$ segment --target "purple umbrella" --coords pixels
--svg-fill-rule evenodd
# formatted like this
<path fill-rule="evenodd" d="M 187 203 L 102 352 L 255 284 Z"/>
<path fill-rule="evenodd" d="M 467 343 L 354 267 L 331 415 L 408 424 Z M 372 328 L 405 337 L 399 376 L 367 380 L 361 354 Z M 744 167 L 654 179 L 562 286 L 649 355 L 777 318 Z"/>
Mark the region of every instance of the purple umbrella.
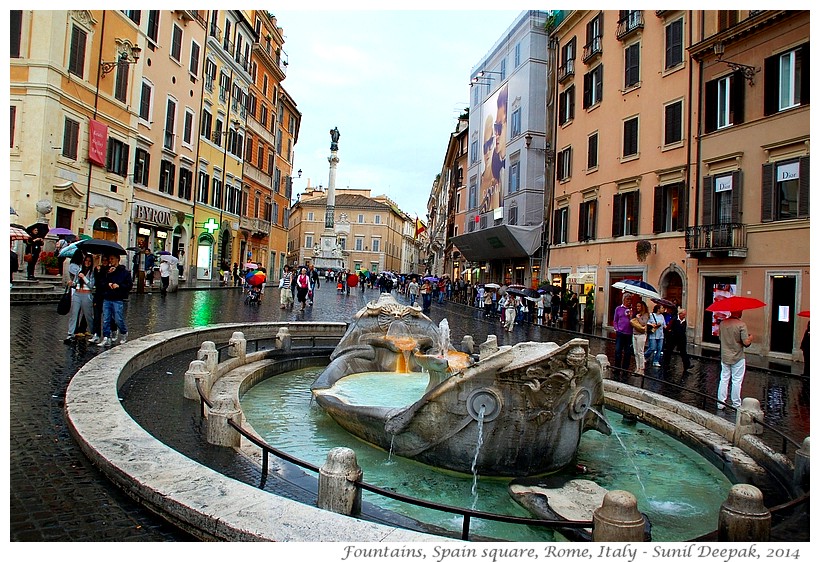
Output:
<path fill-rule="evenodd" d="M 49 235 L 64 236 L 72 236 L 75 234 L 69 229 L 58 227 L 54 227 L 56 228 L 51 228 L 48 232 Z"/>

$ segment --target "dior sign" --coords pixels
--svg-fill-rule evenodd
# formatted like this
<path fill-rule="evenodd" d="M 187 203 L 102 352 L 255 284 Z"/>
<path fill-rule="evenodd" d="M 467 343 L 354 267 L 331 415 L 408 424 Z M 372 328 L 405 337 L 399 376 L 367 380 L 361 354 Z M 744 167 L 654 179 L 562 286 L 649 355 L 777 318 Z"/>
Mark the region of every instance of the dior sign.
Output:
<path fill-rule="evenodd" d="M 173 215 L 171 211 L 166 209 L 159 209 L 142 205 L 136 204 L 134 213 L 136 222 L 150 223 L 163 226 L 170 228 L 172 225 L 172 219 Z"/>

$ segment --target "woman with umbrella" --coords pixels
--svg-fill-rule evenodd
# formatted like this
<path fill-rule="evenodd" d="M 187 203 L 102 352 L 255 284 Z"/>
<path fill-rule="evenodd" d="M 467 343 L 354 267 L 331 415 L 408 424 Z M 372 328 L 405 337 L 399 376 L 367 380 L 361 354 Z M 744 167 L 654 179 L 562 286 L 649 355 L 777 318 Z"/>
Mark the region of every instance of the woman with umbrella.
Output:
<path fill-rule="evenodd" d="M 88 332 L 92 331 L 94 325 L 92 292 L 94 288 L 93 259 L 91 255 L 77 252 L 72 256 L 69 271 L 71 278 L 71 306 L 69 311 L 68 334 L 63 343 L 68 344 L 74 342 L 80 313 L 84 316 Z M 75 259 L 79 256 L 80 260 Z"/>
<path fill-rule="evenodd" d="M 30 256 L 27 266 L 27 279 L 31 280 L 35 280 L 35 268 L 44 243 L 44 239 L 48 232 L 48 226 L 43 223 L 36 223 L 25 229 L 31 238 L 26 242 L 26 254 Z"/>

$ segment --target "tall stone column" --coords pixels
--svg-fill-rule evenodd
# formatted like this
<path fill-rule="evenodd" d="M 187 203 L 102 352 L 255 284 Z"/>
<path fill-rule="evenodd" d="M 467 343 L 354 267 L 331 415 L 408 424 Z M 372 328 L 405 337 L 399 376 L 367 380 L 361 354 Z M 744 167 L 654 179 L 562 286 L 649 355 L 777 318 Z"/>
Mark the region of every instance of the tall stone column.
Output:
<path fill-rule="evenodd" d="M 329 178 L 327 196 L 327 203 L 325 219 L 325 230 L 332 232 L 335 240 L 334 224 L 336 169 L 339 161 L 338 154 L 338 142 L 340 135 L 337 126 L 330 131 L 331 139 L 331 154 L 328 159 L 329 163 Z"/>

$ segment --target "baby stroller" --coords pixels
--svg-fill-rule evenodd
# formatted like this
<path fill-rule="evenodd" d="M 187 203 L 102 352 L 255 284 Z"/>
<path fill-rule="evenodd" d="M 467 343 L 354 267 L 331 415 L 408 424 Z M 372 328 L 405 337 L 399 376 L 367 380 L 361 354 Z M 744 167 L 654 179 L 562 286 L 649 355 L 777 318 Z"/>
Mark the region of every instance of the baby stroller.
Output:
<path fill-rule="evenodd" d="M 246 292 L 245 299 L 244 301 L 246 305 L 255 305 L 259 306 L 261 303 L 261 287 L 257 286 L 249 286 Z"/>
<path fill-rule="evenodd" d="M 342 282 L 338 282 L 337 285 L 337 293 L 341 294 L 342 293 L 344 292 L 344 287 Z"/>

